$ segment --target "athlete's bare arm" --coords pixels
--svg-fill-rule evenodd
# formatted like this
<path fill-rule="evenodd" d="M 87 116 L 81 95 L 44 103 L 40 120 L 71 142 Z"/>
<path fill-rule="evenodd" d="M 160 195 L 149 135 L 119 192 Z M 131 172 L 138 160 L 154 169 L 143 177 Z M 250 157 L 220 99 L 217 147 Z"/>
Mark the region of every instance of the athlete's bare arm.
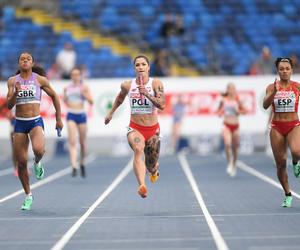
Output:
<path fill-rule="evenodd" d="M 268 109 L 272 103 L 273 101 L 278 88 L 277 79 L 275 79 L 274 83 L 269 85 L 268 86 L 266 90 L 266 94 L 263 101 L 263 105 L 264 109 Z"/>
<path fill-rule="evenodd" d="M 93 100 L 93 96 L 92 98 L 91 92 L 88 86 L 86 85 L 84 85 L 82 94 L 85 99 L 87 100 L 90 105 L 93 105 L 94 101 Z"/>
<path fill-rule="evenodd" d="M 112 118 L 114 113 L 117 109 L 124 101 L 130 89 L 131 83 L 130 81 L 126 81 L 121 84 L 121 89 L 115 100 L 111 109 L 105 118 L 104 124 L 108 124 Z"/>
<path fill-rule="evenodd" d="M 219 106 L 217 112 L 218 116 L 221 117 L 223 113 L 223 105 L 224 101 L 222 96 L 222 99 L 219 104 Z"/>
<path fill-rule="evenodd" d="M 67 88 L 64 88 L 63 96 L 63 100 L 67 105 L 68 100 L 67 95 Z"/>
<path fill-rule="evenodd" d="M 153 96 L 149 93 L 147 91 L 144 87 L 145 86 L 141 86 L 141 90 L 140 92 L 150 100 L 154 105 L 155 106 L 161 110 L 163 110 L 165 107 L 165 99 L 164 88 L 162 82 L 154 78 L 153 83 L 154 96 Z"/>
<path fill-rule="evenodd" d="M 241 114 L 246 114 L 247 112 L 247 111 L 244 106 L 242 102 L 240 101 L 242 100 L 238 100 L 238 107 L 239 105 L 238 109 L 238 113 Z"/>
<path fill-rule="evenodd" d="M 38 81 L 40 84 L 42 90 L 46 92 L 46 93 L 52 100 L 56 113 L 56 128 L 60 128 L 61 129 L 63 128 L 63 124 L 61 118 L 61 109 L 59 96 L 57 94 L 51 86 L 47 78 L 42 76 L 38 76 Z"/>
<path fill-rule="evenodd" d="M 14 86 L 14 81 L 15 77 L 10 77 L 8 80 L 7 85 L 8 89 L 7 96 L 7 105 L 8 109 L 12 109 L 15 105 L 16 104 L 16 100 L 18 93 L 18 92 L 20 88 L 20 84 L 16 84 L 16 86 Z"/>

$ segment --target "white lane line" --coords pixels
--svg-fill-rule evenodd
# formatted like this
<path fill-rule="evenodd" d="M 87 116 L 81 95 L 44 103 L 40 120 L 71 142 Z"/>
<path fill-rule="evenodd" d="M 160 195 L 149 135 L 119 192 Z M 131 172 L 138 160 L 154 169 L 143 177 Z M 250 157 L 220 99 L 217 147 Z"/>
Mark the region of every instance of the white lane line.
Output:
<path fill-rule="evenodd" d="M 103 200 L 114 190 L 129 173 L 132 169 L 132 160 L 130 160 L 123 170 L 120 173 L 109 186 L 98 198 L 89 208 L 73 225 L 60 239 L 51 249 L 52 250 L 60 250 L 64 248 L 64 247 L 69 241 L 89 216 L 96 208 L 96 207 L 100 205 Z"/>
<path fill-rule="evenodd" d="M 89 216 L 89 219 L 94 220 L 123 220 L 146 219 L 150 219 L 148 218 L 155 219 L 184 219 L 205 218 L 203 214 L 198 214 L 200 215 L 185 215 L 163 216 L 156 215 L 126 216 Z M 58 221 L 67 220 L 73 220 L 78 218 L 78 216 L 71 216 L 67 217 L 65 216 L 63 217 L 20 217 L 9 217 L 11 218 L 4 217 L 0 217 L 0 221 L 26 221 L 37 220 L 41 222 L 43 221 L 47 222 L 48 221 L 60 220 Z M 255 217 L 259 216 L 266 217 L 271 217 L 276 216 L 274 217 L 283 216 L 291 216 L 300 215 L 300 212 L 295 212 L 297 213 L 264 213 L 242 214 L 214 214 L 211 216 L 216 217 Z"/>
<path fill-rule="evenodd" d="M 0 171 L 0 177 L 3 176 L 9 175 L 13 173 L 13 165 L 12 167 L 1 170 Z M 31 161 L 28 161 L 27 165 L 29 166 L 28 169 L 31 169 L 33 164 L 33 160 L 29 160 Z M 50 161 L 52 159 L 49 157 L 45 157 L 45 160 L 44 158 L 43 163 L 46 163 Z"/>
<path fill-rule="evenodd" d="M 0 176 L 4 176 L 9 175 L 13 173 L 13 167 L 9 167 L 11 168 L 5 168 L 7 169 L 0 170 Z"/>
<path fill-rule="evenodd" d="M 30 186 L 31 190 L 46 184 L 64 176 L 65 175 L 71 172 L 71 166 L 69 166 L 51 175 L 46 178 L 31 185 Z M 17 196 L 24 193 L 24 191 L 25 190 L 21 189 L 17 191 L 0 199 L 0 204 Z M 94 155 L 89 155 L 86 159 L 86 164 L 88 164 L 96 159 L 96 156 Z"/>
<path fill-rule="evenodd" d="M 270 184 L 276 187 L 281 190 L 283 190 L 281 185 L 280 184 L 280 183 L 269 177 L 256 170 L 245 163 L 239 160 L 237 162 L 237 167 L 238 167 L 248 173 Z M 291 190 L 293 196 L 299 199 L 300 199 L 300 194 L 296 193 L 295 191 Z"/>
<path fill-rule="evenodd" d="M 9 175 L 13 173 L 14 171 L 13 172 L 14 167 L 12 165 L 10 168 L 6 168 L 2 170 L 0 170 L 0 177 L 3 176 Z M 34 160 L 30 160 L 29 162 L 28 160 L 27 166 L 28 164 L 28 169 L 32 169 L 33 161 Z M 44 165 L 45 164 L 51 160 L 53 158 L 47 157 L 45 157 L 43 161 Z"/>
<path fill-rule="evenodd" d="M 190 184 L 199 204 L 201 209 L 202 209 L 204 215 L 207 223 L 211 232 L 215 242 L 218 250 L 229 250 L 229 249 L 219 230 L 216 225 L 206 206 L 198 187 L 192 172 L 184 154 L 179 152 L 178 157 L 179 161 L 184 172 Z"/>
<path fill-rule="evenodd" d="M 172 216 L 158 216 L 154 215 L 128 216 L 89 216 L 89 219 L 96 220 L 117 220 L 124 219 L 122 220 L 142 219 L 150 219 L 148 218 L 155 219 L 168 219 L 173 218 L 177 219 L 181 218 L 185 219 L 190 218 L 200 218 L 205 216 L 201 214 L 202 215 L 192 215 Z M 0 221 L 12 221 L 41 220 L 41 221 L 48 220 L 65 220 L 76 219 L 79 217 L 77 216 L 72 216 L 68 217 L 46 217 L 48 218 L 42 217 L 11 217 L 9 218 L 5 217 L 1 218 L 0 216 Z"/>

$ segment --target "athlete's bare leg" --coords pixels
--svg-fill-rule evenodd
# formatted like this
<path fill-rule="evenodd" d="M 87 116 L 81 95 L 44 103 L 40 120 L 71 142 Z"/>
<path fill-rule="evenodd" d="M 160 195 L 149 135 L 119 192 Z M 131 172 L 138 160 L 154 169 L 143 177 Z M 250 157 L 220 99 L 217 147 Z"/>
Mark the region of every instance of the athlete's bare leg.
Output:
<path fill-rule="evenodd" d="M 31 193 L 29 182 L 29 177 L 27 167 L 28 152 L 29 140 L 28 135 L 23 133 L 15 133 L 14 136 L 14 145 L 13 143 L 14 148 L 14 152 L 16 156 L 17 160 L 18 170 L 18 175 L 24 190 L 27 195 Z"/>
<path fill-rule="evenodd" d="M 10 134 L 11 143 L 12 155 L 12 159 L 13 163 L 14 171 L 18 171 L 17 162 L 16 154 L 15 153 L 13 144 L 14 142 L 14 134 L 12 131 Z"/>
<path fill-rule="evenodd" d="M 232 137 L 232 144 L 233 160 L 233 165 L 236 166 L 237 156 L 238 158 L 238 152 L 240 141 L 240 136 L 239 129 L 237 129 L 233 132 Z"/>
<path fill-rule="evenodd" d="M 45 145 L 44 132 L 42 127 L 40 126 L 36 126 L 30 131 L 29 135 L 31 140 L 33 153 L 34 153 L 35 157 L 34 161 L 37 163 L 41 160 L 45 152 Z"/>
<path fill-rule="evenodd" d="M 86 150 L 86 142 L 87 128 L 87 124 L 85 123 L 83 123 L 78 125 L 79 133 L 80 150 L 80 165 L 84 165 L 85 164 Z"/>
<path fill-rule="evenodd" d="M 72 122 L 71 120 L 67 122 L 68 134 L 68 138 L 69 154 L 71 165 L 73 169 L 76 169 L 77 163 L 77 136 L 78 132 L 77 129 L 77 125 L 73 120 Z"/>
<path fill-rule="evenodd" d="M 228 163 L 229 165 L 232 161 L 232 139 L 233 141 L 231 131 L 225 126 L 224 125 L 223 133 L 223 137 L 225 149 L 226 157 Z"/>
<path fill-rule="evenodd" d="M 152 174 L 154 174 L 157 172 L 158 168 L 158 162 L 160 150 L 160 140 L 159 135 L 154 135 L 146 141 L 144 152 L 145 154 L 145 161 L 147 170 Z"/>
<path fill-rule="evenodd" d="M 291 193 L 290 192 L 290 190 L 288 181 L 288 177 L 286 169 L 287 153 L 287 141 L 284 136 L 279 133 L 276 129 L 272 128 L 270 132 L 270 135 L 271 145 L 277 169 L 277 175 L 280 182 L 284 190 L 285 194 Z"/>
<path fill-rule="evenodd" d="M 145 143 L 144 138 L 140 132 L 136 131 L 132 131 L 127 136 L 129 144 L 131 147 L 134 153 L 133 165 L 134 171 L 135 174 L 139 185 L 145 185 L 146 166 L 142 158 L 143 158 L 144 152 Z"/>
<path fill-rule="evenodd" d="M 173 124 L 172 133 L 172 143 L 173 151 L 176 152 L 178 144 L 178 141 L 180 136 L 180 132 L 181 124 L 180 122 L 177 122 Z"/>
<path fill-rule="evenodd" d="M 293 128 L 287 136 L 287 141 L 291 152 L 292 158 L 292 160 L 294 164 L 298 162 L 300 159 L 300 145 L 299 141 L 300 135 L 300 126 L 296 126 L 298 127 Z"/>

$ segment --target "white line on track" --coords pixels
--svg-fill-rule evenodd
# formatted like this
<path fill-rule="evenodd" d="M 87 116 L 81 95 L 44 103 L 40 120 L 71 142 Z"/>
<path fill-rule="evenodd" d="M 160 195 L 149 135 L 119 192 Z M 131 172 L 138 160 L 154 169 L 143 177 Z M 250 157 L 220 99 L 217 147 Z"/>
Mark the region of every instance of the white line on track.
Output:
<path fill-rule="evenodd" d="M 71 166 L 69 166 L 51 175 L 46 178 L 31 185 L 30 186 L 31 190 L 46 184 L 64 176 L 65 175 L 71 172 Z M 24 193 L 23 189 L 21 189 L 17 191 L 0 199 L 0 204 L 17 196 Z M 86 159 L 86 164 L 88 164 L 96 159 L 96 156 L 92 154 L 93 155 L 89 155 Z"/>
<path fill-rule="evenodd" d="M 157 219 L 177 219 L 184 218 L 182 219 L 195 218 L 205 218 L 203 214 L 200 214 L 196 215 L 182 215 L 166 216 L 152 215 L 130 216 L 89 216 L 89 219 L 96 220 L 127 220 L 142 219 L 146 218 Z M 9 218 L 5 217 L 1 218 L 0 216 L 0 221 L 27 221 L 37 220 L 41 222 L 43 221 L 60 220 L 58 221 L 67 220 L 73 220 L 78 218 L 78 216 L 65 216 L 63 217 L 11 217 Z M 251 217 L 264 216 L 262 217 L 273 216 L 277 217 L 280 216 L 291 216 L 300 215 L 300 212 L 295 212 L 297 213 L 258 213 L 248 214 L 250 213 L 242 214 L 213 214 L 213 217 Z"/>
<path fill-rule="evenodd" d="M 227 250 L 229 249 L 219 230 L 216 225 L 206 206 L 198 187 L 192 172 L 184 154 L 179 152 L 178 157 L 179 161 L 184 172 L 190 184 L 199 204 L 201 209 L 202 210 L 206 220 L 215 242 L 218 250 Z"/>
<path fill-rule="evenodd" d="M 11 168 L 5 168 L 7 169 L 0 170 L 0 176 L 4 176 L 9 175 L 13 173 L 13 167 L 9 167 Z"/>
<path fill-rule="evenodd" d="M 89 208 L 73 225 L 61 238 L 51 249 L 52 250 L 60 250 L 64 248 L 64 247 L 69 241 L 89 216 L 101 203 L 121 182 L 129 173 L 132 169 L 132 160 L 130 160 L 123 170 L 120 173 L 109 186 L 98 198 Z"/>
<path fill-rule="evenodd" d="M 9 175 L 13 173 L 13 165 L 12 167 L 1 170 L 0 171 L 0 177 L 3 176 Z M 33 160 L 29 160 L 31 161 L 28 161 L 27 165 L 29 166 L 28 169 L 32 168 L 33 162 Z M 43 163 L 46 163 L 50 161 L 52 159 L 49 157 L 45 157 L 45 160 L 44 158 Z"/>
<path fill-rule="evenodd" d="M 251 167 L 245 163 L 239 160 L 237 162 L 237 167 L 238 167 L 248 173 L 270 184 L 278 188 L 278 189 L 283 190 L 281 184 L 273 179 L 265 175 Z M 295 191 L 291 190 L 293 196 L 299 199 L 300 199 L 300 194 L 296 193 Z"/>

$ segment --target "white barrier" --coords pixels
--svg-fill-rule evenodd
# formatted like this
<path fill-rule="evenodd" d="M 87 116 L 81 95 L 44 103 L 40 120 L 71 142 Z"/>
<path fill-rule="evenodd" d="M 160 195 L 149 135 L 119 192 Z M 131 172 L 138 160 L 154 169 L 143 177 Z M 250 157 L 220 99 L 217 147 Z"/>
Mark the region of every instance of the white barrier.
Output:
<path fill-rule="evenodd" d="M 172 119 L 171 107 L 178 95 L 182 94 L 187 103 L 187 112 L 183 124 L 182 133 L 187 136 L 203 134 L 219 134 L 222 126 L 222 119 L 217 116 L 215 112 L 219 104 L 220 97 L 220 93 L 225 91 L 226 85 L 230 82 L 234 83 L 246 108 L 248 109 L 249 113 L 240 117 L 241 129 L 244 133 L 264 133 L 266 129 L 266 125 L 268 117 L 268 111 L 263 110 L 262 105 L 262 99 L 265 93 L 266 86 L 274 81 L 276 76 L 272 75 L 270 76 L 226 76 L 206 77 L 184 78 L 160 78 L 164 85 L 167 98 L 167 106 L 165 112 L 159 115 L 159 119 L 161 127 L 162 135 L 169 135 L 171 131 Z M 127 126 L 129 122 L 129 105 L 127 99 L 116 113 L 113 119 L 109 125 L 104 126 L 104 117 L 120 89 L 121 82 L 128 79 L 89 79 L 84 82 L 89 85 L 95 100 L 95 105 L 92 107 L 87 107 L 88 113 L 88 125 L 89 129 L 88 134 L 91 137 L 103 137 L 120 136 L 125 135 Z M 50 99 L 44 95 L 41 106 L 41 112 L 44 118 L 46 130 L 45 131 L 47 137 L 55 137 L 56 133 L 55 128 L 54 109 Z M 9 131 L 9 123 L 4 117 L 0 117 L 0 138 L 7 138 Z M 68 81 L 52 81 L 51 85 L 62 97 L 63 89 L 68 83 Z M 6 83 L 0 85 L 0 98 L 5 98 L 7 91 Z M 293 81 L 300 81 L 300 75 L 293 75 Z M 62 101 L 63 114 L 65 115 L 66 108 Z M 63 131 L 63 137 L 66 137 L 66 131 Z"/>

